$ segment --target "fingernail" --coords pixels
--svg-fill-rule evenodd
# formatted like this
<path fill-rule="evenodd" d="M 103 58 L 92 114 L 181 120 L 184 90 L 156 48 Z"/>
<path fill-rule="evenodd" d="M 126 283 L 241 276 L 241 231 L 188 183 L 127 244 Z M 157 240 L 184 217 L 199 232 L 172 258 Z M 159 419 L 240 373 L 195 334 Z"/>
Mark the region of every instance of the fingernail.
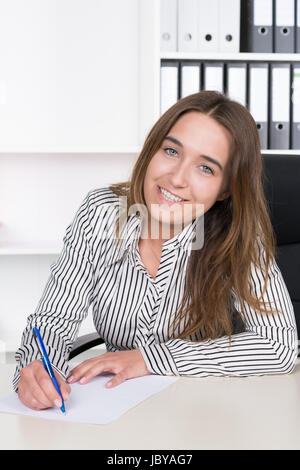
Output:
<path fill-rule="evenodd" d="M 86 381 L 86 377 L 83 377 L 81 378 L 79 383 L 82 384 Z"/>
<path fill-rule="evenodd" d="M 58 399 L 57 398 L 54 402 L 56 407 L 61 408 L 62 404 L 62 402 Z"/>
<path fill-rule="evenodd" d="M 72 374 L 71 376 L 67 378 L 67 382 L 70 383 L 74 380 L 74 376 Z"/>
<path fill-rule="evenodd" d="M 108 388 L 112 386 L 112 382 L 108 382 L 107 385 Z"/>

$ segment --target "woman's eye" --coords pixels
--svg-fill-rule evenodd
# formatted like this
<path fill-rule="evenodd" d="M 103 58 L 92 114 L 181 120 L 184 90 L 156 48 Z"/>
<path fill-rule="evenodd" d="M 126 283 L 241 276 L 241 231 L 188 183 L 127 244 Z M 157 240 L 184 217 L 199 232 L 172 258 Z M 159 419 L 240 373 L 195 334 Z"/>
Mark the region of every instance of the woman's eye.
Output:
<path fill-rule="evenodd" d="M 165 148 L 164 150 L 167 154 L 171 156 L 175 156 L 177 153 L 177 151 L 171 148 Z M 170 152 L 175 152 L 173 153 Z"/>
<path fill-rule="evenodd" d="M 213 170 L 211 168 L 206 165 L 200 165 L 201 168 L 202 166 L 205 170 L 203 171 L 206 173 L 214 174 Z"/>
<path fill-rule="evenodd" d="M 178 153 L 175 149 L 168 147 L 163 149 L 165 153 L 166 153 L 170 156 L 174 156 L 178 155 Z M 204 172 L 210 174 L 214 174 L 214 172 L 209 166 L 205 165 L 201 165 L 199 166 L 204 168 Z"/>

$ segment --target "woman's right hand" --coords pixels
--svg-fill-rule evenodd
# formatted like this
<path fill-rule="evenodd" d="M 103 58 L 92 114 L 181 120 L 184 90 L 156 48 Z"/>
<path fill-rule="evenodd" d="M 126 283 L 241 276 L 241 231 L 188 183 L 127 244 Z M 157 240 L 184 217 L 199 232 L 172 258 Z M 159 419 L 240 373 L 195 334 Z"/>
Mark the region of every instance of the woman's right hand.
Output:
<path fill-rule="evenodd" d="M 49 408 L 55 406 L 59 408 L 62 406 L 61 399 L 41 361 L 39 360 L 35 360 L 29 365 L 20 370 L 20 379 L 18 385 L 18 396 L 22 403 L 35 410 L 39 410 Z M 54 371 L 57 380 L 63 397 L 64 401 L 68 401 L 68 396 L 71 391 L 70 387 L 56 371 Z"/>

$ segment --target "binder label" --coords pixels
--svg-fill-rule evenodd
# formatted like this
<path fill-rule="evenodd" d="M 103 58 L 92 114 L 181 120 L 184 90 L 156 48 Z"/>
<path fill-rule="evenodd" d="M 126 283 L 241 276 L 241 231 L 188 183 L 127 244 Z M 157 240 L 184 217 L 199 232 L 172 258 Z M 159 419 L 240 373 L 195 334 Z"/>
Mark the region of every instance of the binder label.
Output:
<path fill-rule="evenodd" d="M 274 66 L 273 73 L 272 100 L 272 120 L 276 122 L 289 122 L 289 110 L 290 88 L 289 82 L 290 78 L 290 73 L 289 68 L 275 68 Z"/>
<path fill-rule="evenodd" d="M 244 106 L 246 106 L 246 66 L 238 67 L 228 65 L 228 94 L 230 98 L 237 101 Z"/>
<path fill-rule="evenodd" d="M 268 91 L 267 87 L 268 81 L 268 71 L 267 67 L 252 67 L 250 70 L 250 111 L 254 119 L 258 122 L 267 122 L 268 118 Z"/>
<path fill-rule="evenodd" d="M 272 0 L 254 0 L 254 10 L 253 15 L 254 25 L 259 26 L 263 25 L 264 26 L 272 26 L 273 21 L 272 14 Z"/>
<path fill-rule="evenodd" d="M 281 26 L 294 26 L 294 0 L 277 0 L 276 5 L 276 25 Z"/>

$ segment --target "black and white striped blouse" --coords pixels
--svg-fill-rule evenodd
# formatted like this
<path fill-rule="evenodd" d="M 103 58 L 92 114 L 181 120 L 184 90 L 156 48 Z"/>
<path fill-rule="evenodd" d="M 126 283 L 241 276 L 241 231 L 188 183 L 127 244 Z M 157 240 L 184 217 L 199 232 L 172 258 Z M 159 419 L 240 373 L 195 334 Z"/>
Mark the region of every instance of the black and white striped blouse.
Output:
<path fill-rule="evenodd" d="M 245 303 L 246 313 L 246 331 L 233 335 L 230 347 L 227 335 L 215 340 L 194 341 L 202 338 L 195 335 L 186 339 L 168 339 L 168 329 L 183 296 L 185 274 L 189 257 L 191 241 L 194 235 L 195 221 L 186 226 L 183 231 L 163 243 L 160 265 L 155 280 L 151 277 L 142 263 L 138 248 L 138 242 L 141 232 L 141 218 L 131 214 L 126 224 L 126 232 L 119 246 L 115 249 L 115 228 L 119 207 L 119 199 L 108 187 L 89 191 L 79 208 L 63 239 L 64 247 L 57 261 L 51 265 L 51 273 L 35 312 L 28 317 L 27 325 L 23 333 L 21 346 L 16 353 L 17 367 L 13 382 L 16 391 L 20 369 L 40 357 L 32 334 L 32 327 L 38 327 L 48 349 L 50 361 L 65 378 L 69 373 L 68 356 L 82 320 L 87 316 L 88 308 L 92 305 L 95 328 L 103 339 L 109 352 L 140 348 L 149 371 L 155 374 L 205 377 L 210 375 L 217 376 L 241 376 L 288 373 L 294 369 L 297 353 L 297 333 L 292 303 L 280 271 L 275 260 L 269 274 L 268 288 L 263 298 L 284 313 L 274 314 L 258 314 Z M 253 267 L 251 278 L 257 298 L 261 295 L 263 284 L 263 274 Z M 240 305 L 236 302 L 235 307 L 241 312 Z"/>

